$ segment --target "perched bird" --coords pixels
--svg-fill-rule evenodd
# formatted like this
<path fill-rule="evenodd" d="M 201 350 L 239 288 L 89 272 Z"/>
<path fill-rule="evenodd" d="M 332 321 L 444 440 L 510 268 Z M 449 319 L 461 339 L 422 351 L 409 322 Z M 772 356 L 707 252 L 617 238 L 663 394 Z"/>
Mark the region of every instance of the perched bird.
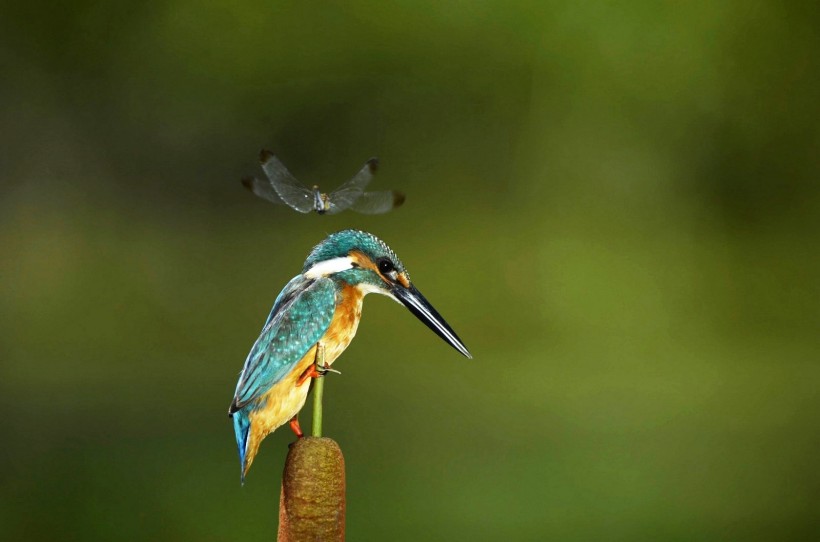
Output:
<path fill-rule="evenodd" d="M 332 234 L 314 248 L 306 259 L 301 273 L 291 280 L 278 296 L 260 334 L 245 361 L 229 412 L 232 417 L 239 454 L 243 482 L 263 438 L 289 420 L 292 431 L 301 437 L 297 416 L 306 401 L 310 379 L 322 376 L 355 336 L 361 315 L 363 297 L 369 293 L 383 294 L 403 304 L 418 318 L 443 339 L 466 357 L 472 357 L 458 336 L 411 282 L 404 265 L 385 243 L 371 234 L 355 230 L 345 230 Z M 324 364 L 316 363 L 319 350 L 323 353 Z"/>
<path fill-rule="evenodd" d="M 405 199 L 405 195 L 397 191 L 384 191 L 364 192 L 365 187 L 369 184 L 378 167 L 378 159 L 370 158 L 356 175 L 331 193 L 322 193 L 316 184 L 310 189 L 297 181 L 280 160 L 271 152 L 262 149 L 260 159 L 263 170 L 268 178 L 268 182 L 252 177 L 242 179 L 242 184 L 256 195 L 277 204 L 286 204 L 298 212 L 305 213 L 315 211 L 319 214 L 335 214 L 348 209 L 367 214 L 381 214 L 401 205 Z"/>

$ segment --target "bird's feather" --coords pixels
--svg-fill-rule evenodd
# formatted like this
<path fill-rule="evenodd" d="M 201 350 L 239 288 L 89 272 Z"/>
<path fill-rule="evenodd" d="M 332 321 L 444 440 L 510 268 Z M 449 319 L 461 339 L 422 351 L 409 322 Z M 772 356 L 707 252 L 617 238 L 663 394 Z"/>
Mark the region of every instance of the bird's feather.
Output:
<path fill-rule="evenodd" d="M 333 281 L 327 278 L 307 279 L 300 275 L 291 280 L 279 296 L 265 326 L 246 359 L 236 390 L 230 413 L 235 412 L 257 399 L 287 374 L 323 335 L 330 325 L 334 313 L 336 290 Z"/>

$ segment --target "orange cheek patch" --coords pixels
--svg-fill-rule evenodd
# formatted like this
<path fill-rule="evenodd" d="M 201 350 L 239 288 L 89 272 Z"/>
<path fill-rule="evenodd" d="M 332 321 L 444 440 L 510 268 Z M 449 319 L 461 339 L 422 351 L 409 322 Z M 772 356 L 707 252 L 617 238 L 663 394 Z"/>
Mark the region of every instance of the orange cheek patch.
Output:
<path fill-rule="evenodd" d="M 360 268 L 364 268 L 372 270 L 378 275 L 380 276 L 385 283 L 390 284 L 390 281 L 386 278 L 382 274 L 378 269 L 377 265 L 373 262 L 364 254 L 358 251 L 352 251 L 349 256 L 353 262 L 357 264 Z"/>
<path fill-rule="evenodd" d="M 409 288 L 410 286 L 410 282 L 406 274 L 407 273 L 398 273 L 397 278 L 398 282 L 405 288 Z"/>
<path fill-rule="evenodd" d="M 358 251 L 352 251 L 349 255 L 352 261 L 362 268 L 370 269 L 378 273 L 378 269 L 376 265 L 363 253 Z"/>

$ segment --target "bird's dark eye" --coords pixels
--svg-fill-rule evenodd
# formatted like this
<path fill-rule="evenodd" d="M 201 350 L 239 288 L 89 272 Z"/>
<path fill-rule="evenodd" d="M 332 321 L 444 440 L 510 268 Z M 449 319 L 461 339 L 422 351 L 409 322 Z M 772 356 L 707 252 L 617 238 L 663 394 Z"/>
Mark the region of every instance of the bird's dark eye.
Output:
<path fill-rule="evenodd" d="M 383 274 L 387 274 L 394 270 L 395 268 L 392 262 L 388 259 L 381 259 L 378 264 L 379 271 Z"/>

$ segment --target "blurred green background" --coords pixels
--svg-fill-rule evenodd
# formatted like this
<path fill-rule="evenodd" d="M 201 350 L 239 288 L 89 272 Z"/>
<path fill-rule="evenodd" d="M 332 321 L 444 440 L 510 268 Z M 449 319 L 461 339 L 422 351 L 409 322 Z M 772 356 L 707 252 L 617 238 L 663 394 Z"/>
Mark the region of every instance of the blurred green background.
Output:
<path fill-rule="evenodd" d="M 4 540 L 250 540 L 274 538 L 280 477 L 290 433 L 281 429 L 266 440 L 243 488 L 227 411 L 239 370 L 278 292 L 327 233 L 351 226 L 371 231 L 389 243 L 408 267 L 416 284 L 462 337 L 476 358 L 464 360 L 397 304 L 369 296 L 358 335 L 326 383 L 325 428 L 347 454 L 349 540 L 806 540 L 820 533 L 820 214 L 820 13 L 816 2 L 716 2 L 623 4 L 584 2 L 246 2 L 221 4 L 173 0 L 162 2 L 4 3 L 0 20 L 0 429 L 0 537 Z M 400 188 L 409 196 L 404 207 L 388 215 L 302 216 L 244 192 L 238 178 L 261 172 L 255 157 L 262 146 L 276 151 L 298 178 L 330 188 L 351 176 L 370 155 L 382 159 L 374 189 Z"/>

